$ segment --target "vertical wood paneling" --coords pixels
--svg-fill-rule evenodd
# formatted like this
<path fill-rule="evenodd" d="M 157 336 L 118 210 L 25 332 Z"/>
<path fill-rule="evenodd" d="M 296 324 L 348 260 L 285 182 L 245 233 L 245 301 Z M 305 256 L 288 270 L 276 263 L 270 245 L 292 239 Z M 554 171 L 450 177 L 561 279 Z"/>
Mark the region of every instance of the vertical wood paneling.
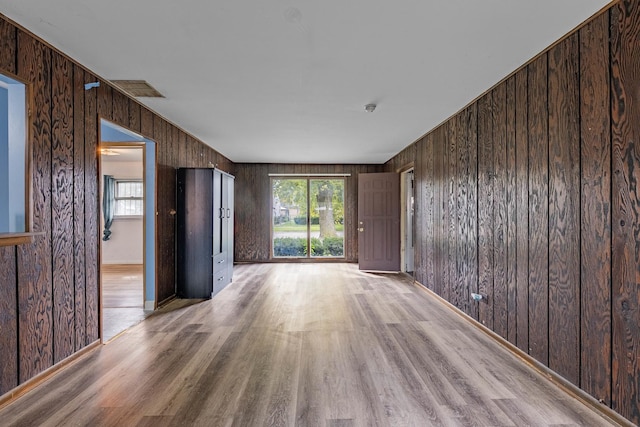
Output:
<path fill-rule="evenodd" d="M 86 344 L 86 300 L 85 296 L 86 288 L 86 248 L 85 241 L 86 237 L 85 222 L 85 154 L 85 102 L 84 93 L 85 71 L 80 67 L 74 65 L 73 108 L 73 231 L 74 259 L 74 313 L 75 335 L 75 351 L 81 350 Z"/>
<path fill-rule="evenodd" d="M 154 139 L 154 135 L 153 114 L 147 108 L 141 107 L 141 134 L 150 139 Z"/>
<path fill-rule="evenodd" d="M 111 118 L 114 122 L 126 128 L 130 128 L 129 123 L 129 99 L 122 93 L 116 89 L 112 89 L 112 110 L 113 112 Z"/>
<path fill-rule="evenodd" d="M 580 30 L 580 56 L 581 176 L 581 330 L 581 388 L 607 404 L 611 404 L 611 299 L 610 295 L 611 285 L 611 164 L 610 110 L 609 83 L 609 14 L 605 13 Z"/>
<path fill-rule="evenodd" d="M 85 160 L 84 164 L 85 200 L 85 222 L 86 244 L 85 248 L 86 266 L 86 291 L 85 295 L 86 317 L 86 343 L 91 344 L 100 338 L 99 324 L 99 285 L 100 275 L 99 264 L 100 260 L 99 249 L 99 238 L 101 234 L 99 218 L 100 213 L 99 204 L 99 189 L 97 145 L 99 124 L 98 120 L 97 101 L 98 90 L 93 89 L 84 92 L 84 105 L 85 117 L 84 130 Z M 91 82 L 96 81 L 95 76 L 85 73 L 86 81 Z"/>
<path fill-rule="evenodd" d="M 457 148 L 457 121 L 460 115 L 456 115 L 449 121 L 447 126 L 443 126 L 443 130 L 447 135 L 446 188 L 445 202 L 447 206 L 446 226 L 444 239 L 447 243 L 447 255 L 445 261 L 445 268 L 448 270 L 446 288 L 447 299 L 453 303 L 456 307 L 459 307 L 460 301 L 460 296 L 456 289 L 457 280 L 456 257 L 457 253 L 456 249 L 457 241 L 457 189 L 456 176 L 458 155 Z"/>
<path fill-rule="evenodd" d="M 423 166 L 425 209 L 424 217 L 425 227 L 425 236 L 426 266 L 425 264 L 426 275 L 424 285 L 435 292 L 436 289 L 436 279 L 435 270 L 436 248 L 435 242 L 436 236 L 435 228 L 436 202 L 436 197 L 435 193 L 437 185 L 435 177 L 435 144 L 432 132 L 424 138 L 425 143 L 424 150 Z"/>
<path fill-rule="evenodd" d="M 457 115 L 455 120 L 457 141 L 457 162 L 455 175 L 456 179 L 457 192 L 456 197 L 456 225 L 457 223 L 456 236 L 457 240 L 456 247 L 456 273 L 455 294 L 458 300 L 457 305 L 462 311 L 468 314 L 470 298 L 468 280 L 468 264 L 467 266 L 468 255 L 467 250 L 469 245 L 468 236 L 469 235 L 468 228 L 469 226 L 467 218 L 468 166 L 468 156 L 469 150 L 468 143 L 467 126 L 469 110 L 465 109 Z"/>
<path fill-rule="evenodd" d="M 18 385 L 18 323 L 17 294 L 16 247 L 10 246 L 8 247 L 0 247 L 0 350 L 2 357 L 2 363 L 0 363 L 0 396 L 9 391 Z"/>
<path fill-rule="evenodd" d="M 577 362 L 580 358 L 579 349 L 580 302 L 579 293 L 580 270 L 579 215 L 580 208 L 579 187 L 580 159 L 579 119 L 578 41 L 576 33 L 554 47 L 548 54 L 549 66 L 548 80 L 549 106 L 549 366 L 564 377 L 575 384 L 579 384 L 580 368 Z"/>
<path fill-rule="evenodd" d="M 17 34 L 16 28 L 8 22 L 1 18 L 0 19 L 0 69 L 11 73 L 16 74 L 16 70 Z"/>
<path fill-rule="evenodd" d="M 517 328 L 516 345 L 522 350 L 528 353 L 529 345 L 529 259 L 529 204 L 528 199 L 529 187 L 528 176 L 529 161 L 528 138 L 528 71 L 526 67 L 515 74 L 515 100 L 516 176 L 516 233 L 517 237 L 516 250 L 516 260 Z"/>
<path fill-rule="evenodd" d="M 507 218 L 506 185 L 506 84 L 504 81 L 492 91 L 493 109 L 492 119 L 493 135 L 493 238 L 493 289 L 494 331 L 504 338 L 507 338 L 508 324 L 507 308 L 508 300 L 508 293 L 506 276 L 507 272 Z"/>
<path fill-rule="evenodd" d="M 100 117 L 109 120 L 113 121 L 113 88 L 109 85 L 102 83 L 97 89 L 97 111 Z"/>
<path fill-rule="evenodd" d="M 447 149 L 446 141 L 443 136 L 443 126 L 439 126 L 433 133 L 434 137 L 433 141 L 434 147 L 434 181 L 435 185 L 434 190 L 434 291 L 441 296 L 445 295 L 447 283 L 447 272 L 445 269 L 445 260 L 448 254 L 447 243 L 445 239 L 447 228 L 445 222 L 447 201 L 446 203 L 445 193 L 447 186 L 445 172 Z"/>
<path fill-rule="evenodd" d="M 129 118 L 128 116 L 129 129 L 138 133 L 141 133 L 141 109 L 140 104 L 129 98 Z"/>
<path fill-rule="evenodd" d="M 479 293 L 485 297 L 479 304 L 479 321 L 489 328 L 493 329 L 494 314 L 493 309 L 493 263 L 493 242 L 494 238 L 493 233 L 493 178 L 494 174 L 493 163 L 493 132 L 492 125 L 493 107 L 492 94 L 488 93 L 478 101 L 478 240 L 478 266 Z"/>
<path fill-rule="evenodd" d="M 51 59 L 50 52 L 43 44 L 24 32 L 18 32 L 18 75 L 23 79 L 32 83 L 32 93 L 34 105 L 38 106 L 30 118 L 29 123 L 33 154 L 32 161 L 32 183 L 34 190 L 32 196 L 32 218 L 34 230 L 43 233 L 31 244 L 18 246 L 18 254 L 19 334 L 20 338 L 19 345 L 19 381 L 23 382 L 53 365 L 52 275 L 51 218 Z"/>
<path fill-rule="evenodd" d="M 75 310 L 73 216 L 74 177 L 73 172 L 74 155 L 73 146 L 73 67 L 69 60 L 54 52 L 52 58 L 52 221 L 53 312 L 53 344 L 54 364 L 71 355 L 75 350 L 75 325 L 74 316 Z"/>
<path fill-rule="evenodd" d="M 528 94 L 529 104 L 528 119 L 529 141 L 529 290 L 529 354 L 542 363 L 548 364 L 548 206 L 548 116 L 547 93 L 547 57 L 545 53 L 528 66 Z"/>
<path fill-rule="evenodd" d="M 467 251 L 468 257 L 466 262 L 468 271 L 467 285 L 469 289 L 468 293 L 478 293 L 478 187 L 478 137 L 477 133 L 478 129 L 478 108 L 476 102 L 472 106 L 468 107 L 468 114 L 466 124 L 466 133 L 468 141 L 468 168 L 467 191 L 468 197 L 467 210 L 468 226 Z M 470 302 L 469 311 L 469 315 L 477 320 L 479 317 L 479 308 L 478 303 Z"/>
<path fill-rule="evenodd" d="M 425 264 L 426 250 L 423 237 L 426 232 L 423 220 L 418 220 L 418 217 L 422 219 L 425 211 L 424 194 L 423 190 L 424 186 L 423 161 L 424 153 L 424 137 L 416 142 L 416 156 L 414 166 L 414 213 L 415 217 L 414 238 L 414 277 L 417 282 L 425 284 Z"/>
<path fill-rule="evenodd" d="M 638 185 L 640 174 L 640 106 L 637 98 L 640 91 L 640 57 L 637 52 L 640 35 L 640 5 L 637 1 L 623 0 L 611 9 L 611 45 L 612 165 L 613 169 L 612 194 L 612 316 L 613 340 L 612 407 L 635 423 L 640 423 L 640 289 L 638 285 L 640 273 L 640 189 Z"/>
<path fill-rule="evenodd" d="M 513 76 L 506 81 L 506 164 L 505 168 L 506 226 L 506 265 L 507 313 L 507 340 L 516 346 L 517 340 L 517 296 L 516 273 L 517 264 L 516 249 L 517 241 L 516 178 L 516 125 L 515 114 L 516 80 Z"/>

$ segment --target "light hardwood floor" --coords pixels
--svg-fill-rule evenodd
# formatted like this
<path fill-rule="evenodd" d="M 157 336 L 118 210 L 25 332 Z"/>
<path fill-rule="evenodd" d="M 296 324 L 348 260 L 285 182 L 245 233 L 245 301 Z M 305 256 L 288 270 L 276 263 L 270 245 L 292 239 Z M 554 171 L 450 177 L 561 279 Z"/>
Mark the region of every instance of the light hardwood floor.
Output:
<path fill-rule="evenodd" d="M 108 341 L 121 332 L 143 320 L 151 311 L 145 312 L 144 307 L 143 282 L 143 266 L 138 264 L 116 265 L 103 264 L 101 268 L 102 282 L 103 328 L 103 333 L 102 337 L 104 342 Z"/>
<path fill-rule="evenodd" d="M 265 264 L 236 266 L 234 282 L 213 299 L 201 302 L 177 301 L 70 366 L 0 411 L 0 425 L 208 426 L 510 426 L 609 425 L 606 421 L 550 383 L 522 362 L 402 276 L 363 274 L 352 264 Z"/>

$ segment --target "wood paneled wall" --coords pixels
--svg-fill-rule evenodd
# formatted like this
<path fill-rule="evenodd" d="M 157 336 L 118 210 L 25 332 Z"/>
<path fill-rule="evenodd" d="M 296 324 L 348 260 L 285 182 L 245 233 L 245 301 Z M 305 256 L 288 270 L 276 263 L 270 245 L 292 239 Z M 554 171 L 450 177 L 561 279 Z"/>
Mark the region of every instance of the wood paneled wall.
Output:
<path fill-rule="evenodd" d="M 542 363 L 635 423 L 640 423 L 640 201 L 640 175 L 640 107 L 640 55 L 638 45 L 640 30 L 640 2 L 622 1 L 558 43 L 387 163 L 389 172 L 408 162 L 415 163 L 417 232 L 415 259 L 417 280 Z M 470 292 L 481 293 L 485 298 L 480 304 L 470 301 Z"/>
<path fill-rule="evenodd" d="M 340 173 L 350 174 L 345 180 L 345 260 L 353 263 L 358 260 L 357 231 L 357 201 L 358 173 L 368 173 L 381 171 L 383 165 L 334 165 L 254 164 L 235 163 L 234 168 L 235 180 L 235 253 L 234 258 L 236 262 L 262 262 L 270 260 L 271 240 L 271 182 L 269 174 L 307 174 Z"/>
<path fill-rule="evenodd" d="M 174 272 L 174 218 L 168 213 L 175 205 L 175 168 L 181 166 L 206 167 L 210 162 L 229 172 L 232 162 L 131 99 L 88 71 L 0 15 L 0 71 L 16 75 L 31 86 L 33 108 L 29 120 L 32 167 L 33 230 L 44 234 L 28 245 L 0 247 L 0 392 L 0 396 L 99 339 L 99 218 L 98 195 L 99 169 L 97 152 L 99 117 L 141 133 L 157 143 L 157 201 L 158 213 L 157 230 L 158 300 L 162 301 L 175 293 Z M 84 83 L 101 81 L 99 89 L 84 90 Z"/>

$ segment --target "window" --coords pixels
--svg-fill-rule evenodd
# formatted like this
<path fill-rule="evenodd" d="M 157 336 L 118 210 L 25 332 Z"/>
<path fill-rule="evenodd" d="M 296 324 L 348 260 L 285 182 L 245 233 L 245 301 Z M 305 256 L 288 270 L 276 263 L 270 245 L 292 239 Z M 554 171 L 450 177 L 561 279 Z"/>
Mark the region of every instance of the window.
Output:
<path fill-rule="evenodd" d="M 143 182 L 140 180 L 116 180 L 115 189 L 115 210 L 114 217 L 135 216 L 142 216 L 144 211 L 144 201 Z"/>
<path fill-rule="evenodd" d="M 274 257 L 307 258 L 340 258 L 344 256 L 344 179 L 324 178 L 313 179 L 307 178 L 273 178 L 272 183 L 272 245 Z"/>
<path fill-rule="evenodd" d="M 28 218 L 26 188 L 27 179 L 26 160 L 26 86 L 22 83 L 5 75 L 0 74 L 0 233 L 16 233 L 28 231 Z"/>

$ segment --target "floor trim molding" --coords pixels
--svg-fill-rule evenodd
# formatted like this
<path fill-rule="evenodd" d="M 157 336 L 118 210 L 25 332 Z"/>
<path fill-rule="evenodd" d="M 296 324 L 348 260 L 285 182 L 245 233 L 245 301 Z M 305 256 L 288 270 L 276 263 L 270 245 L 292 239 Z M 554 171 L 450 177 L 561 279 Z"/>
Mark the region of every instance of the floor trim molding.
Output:
<path fill-rule="evenodd" d="M 529 366 L 536 370 L 549 381 L 564 391 L 590 408 L 597 412 L 610 421 L 625 427 L 634 427 L 634 424 L 609 407 L 601 403 L 586 392 L 564 378 L 526 353 L 516 346 L 468 315 L 424 285 L 418 281 L 414 279 L 413 284 L 433 297 L 444 306 L 483 332 L 504 347 Z"/>
<path fill-rule="evenodd" d="M 71 365 L 101 346 L 100 340 L 96 340 L 82 349 L 30 379 L 11 390 L 0 397 L 0 409 L 5 407 L 25 394 L 50 378 L 59 371 Z"/>

